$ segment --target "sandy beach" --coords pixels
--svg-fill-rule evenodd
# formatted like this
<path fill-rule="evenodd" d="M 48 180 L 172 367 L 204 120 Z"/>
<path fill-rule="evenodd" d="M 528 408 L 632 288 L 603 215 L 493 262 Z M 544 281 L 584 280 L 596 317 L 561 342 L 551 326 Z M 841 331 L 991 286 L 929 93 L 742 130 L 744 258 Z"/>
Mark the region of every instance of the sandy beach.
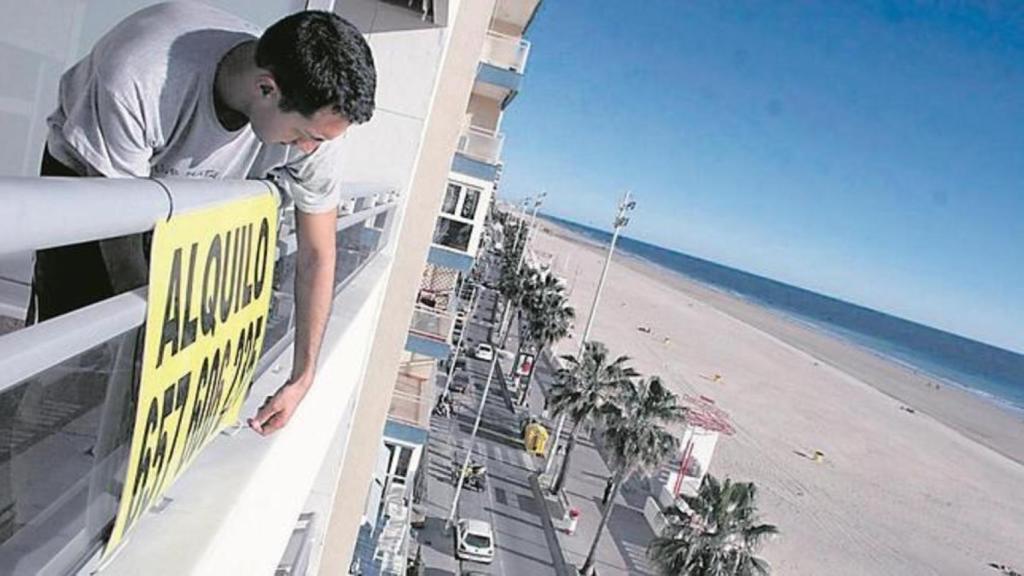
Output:
<path fill-rule="evenodd" d="M 663 376 L 678 393 L 707 395 L 730 414 L 737 434 L 721 439 L 710 472 L 758 484 L 763 519 L 778 526 L 782 534 L 762 551 L 778 575 L 999 574 L 987 565 L 993 562 L 1024 570 L 1024 418 L 955 387 L 937 384 L 933 379 L 775 313 L 627 255 L 617 254 L 611 268 L 591 338 L 605 342 L 614 354 L 629 354 L 639 372 Z M 585 323 L 604 258 L 604 250 L 542 220 L 530 248 L 552 258 L 553 270 L 568 281 L 580 331 Z M 578 344 L 573 338 L 560 343 L 560 353 L 574 353 Z M 801 455 L 817 450 L 827 455 L 821 464 Z"/>

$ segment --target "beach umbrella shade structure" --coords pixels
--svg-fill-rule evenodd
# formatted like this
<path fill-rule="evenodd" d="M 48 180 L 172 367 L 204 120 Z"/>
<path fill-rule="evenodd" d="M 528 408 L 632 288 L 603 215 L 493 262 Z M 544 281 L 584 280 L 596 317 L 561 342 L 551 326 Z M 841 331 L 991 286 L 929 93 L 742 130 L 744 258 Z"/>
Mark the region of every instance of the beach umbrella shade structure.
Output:
<path fill-rule="evenodd" d="M 658 375 L 639 381 L 630 380 L 620 388 L 613 401 L 605 404 L 601 412 L 606 425 L 603 432 L 604 445 L 610 457 L 613 470 L 613 487 L 608 501 L 603 507 L 601 519 L 587 557 L 581 571 L 584 576 L 594 575 L 597 548 L 618 494 L 623 480 L 638 471 L 651 471 L 660 466 L 679 450 L 680 440 L 670 432 L 671 428 L 685 422 L 687 410 L 678 404 L 678 397 L 666 388 Z"/>
<path fill-rule="evenodd" d="M 757 490 L 753 483 L 733 482 L 728 478 L 722 483 L 711 475 L 706 475 L 697 496 L 681 496 L 687 510 L 674 507 L 665 512 L 668 522 L 662 534 L 648 545 L 648 556 L 660 574 L 665 576 L 683 574 L 694 576 L 768 576 L 771 572 L 769 563 L 755 554 L 766 540 L 779 532 L 774 525 L 760 523 L 757 507 Z"/>
<path fill-rule="evenodd" d="M 549 398 L 549 407 L 555 415 L 565 414 L 572 420 L 572 428 L 566 444 L 564 459 L 556 481 L 552 487 L 552 493 L 556 494 L 563 489 L 571 464 L 571 458 L 579 432 L 583 424 L 597 416 L 607 402 L 615 398 L 621 388 L 629 384 L 630 380 L 640 375 L 627 364 L 630 359 L 624 355 L 612 358 L 606 346 L 597 340 L 586 343 L 583 354 L 578 358 L 572 354 L 561 356 L 565 367 L 558 370 Z"/>

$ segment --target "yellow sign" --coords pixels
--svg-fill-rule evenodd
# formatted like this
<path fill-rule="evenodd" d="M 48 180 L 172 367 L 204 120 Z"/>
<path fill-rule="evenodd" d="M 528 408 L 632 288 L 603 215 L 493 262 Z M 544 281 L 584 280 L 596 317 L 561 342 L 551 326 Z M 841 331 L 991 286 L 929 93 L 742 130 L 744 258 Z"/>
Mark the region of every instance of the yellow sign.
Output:
<path fill-rule="evenodd" d="M 526 427 L 524 435 L 524 442 L 526 450 L 531 454 L 544 456 L 546 450 L 546 446 L 549 434 L 546 428 L 542 425 L 538 423 L 531 423 Z"/>
<path fill-rule="evenodd" d="M 156 502 L 216 433 L 236 421 L 251 383 L 264 338 L 272 286 L 277 217 L 275 198 L 270 194 L 172 218 L 155 227 L 150 262 L 149 301 L 146 323 L 142 373 L 126 478 L 114 527 L 105 551 L 108 556 L 145 511 Z"/>

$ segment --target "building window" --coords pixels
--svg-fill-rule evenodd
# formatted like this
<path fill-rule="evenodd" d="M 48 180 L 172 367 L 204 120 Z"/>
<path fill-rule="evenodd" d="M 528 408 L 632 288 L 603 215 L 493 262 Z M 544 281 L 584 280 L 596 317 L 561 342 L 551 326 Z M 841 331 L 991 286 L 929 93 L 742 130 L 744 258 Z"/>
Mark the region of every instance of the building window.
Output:
<path fill-rule="evenodd" d="M 472 220 L 475 216 L 480 195 L 480 191 L 476 189 L 467 188 L 463 202 L 462 208 L 460 213 L 461 217 Z"/>
<path fill-rule="evenodd" d="M 467 251 L 468 249 L 473 227 L 471 224 L 460 222 L 443 217 L 439 217 L 434 233 L 433 242 L 440 245 L 457 250 L 463 251 Z"/>
<path fill-rule="evenodd" d="M 407 479 L 409 471 L 409 466 L 411 461 L 413 450 L 407 447 L 403 447 L 396 462 L 393 476 L 403 480 Z"/>
<path fill-rule="evenodd" d="M 443 213 L 451 214 L 455 214 L 457 205 L 458 204 L 461 188 L 458 184 L 449 183 L 447 187 L 445 198 L 441 209 Z"/>

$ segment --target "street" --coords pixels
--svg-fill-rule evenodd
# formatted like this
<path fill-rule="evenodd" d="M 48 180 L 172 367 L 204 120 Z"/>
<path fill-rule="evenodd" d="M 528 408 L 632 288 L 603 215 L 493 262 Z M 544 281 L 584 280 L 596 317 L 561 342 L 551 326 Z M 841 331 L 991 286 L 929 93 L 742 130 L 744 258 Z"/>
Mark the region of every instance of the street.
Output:
<path fill-rule="evenodd" d="M 485 574 L 530 575 L 556 574 L 549 544 L 542 522 L 542 507 L 535 499 L 529 483 L 529 476 L 535 465 L 524 449 L 520 434 L 520 426 L 499 376 L 495 374 L 485 406 L 471 461 L 487 466 L 487 481 L 484 491 L 465 489 L 461 492 L 458 517 L 464 519 L 479 519 L 490 523 L 495 534 L 496 556 L 491 565 L 465 561 L 458 562 L 458 574 L 481 573 Z M 481 287 L 482 293 L 474 316 L 466 328 L 465 372 L 471 379 L 466 392 L 454 394 L 458 414 L 452 419 L 434 415 L 431 424 L 429 494 L 446 494 L 455 492 L 450 471 L 457 470 L 464 458 L 491 363 L 473 358 L 473 351 L 477 344 L 488 341 L 492 317 L 499 315 L 497 292 Z M 441 547 L 437 542 L 429 543 L 440 551 L 453 547 L 454 536 L 449 535 L 450 541 Z M 436 569 L 427 559 L 427 574 L 441 574 L 448 571 Z M 431 515 L 438 514 L 439 499 L 432 498 Z M 508 370 L 512 362 L 504 360 L 504 369 Z M 444 385 L 443 374 L 438 380 L 439 387 Z M 441 515 L 446 518 L 448 511 L 446 507 Z"/>

